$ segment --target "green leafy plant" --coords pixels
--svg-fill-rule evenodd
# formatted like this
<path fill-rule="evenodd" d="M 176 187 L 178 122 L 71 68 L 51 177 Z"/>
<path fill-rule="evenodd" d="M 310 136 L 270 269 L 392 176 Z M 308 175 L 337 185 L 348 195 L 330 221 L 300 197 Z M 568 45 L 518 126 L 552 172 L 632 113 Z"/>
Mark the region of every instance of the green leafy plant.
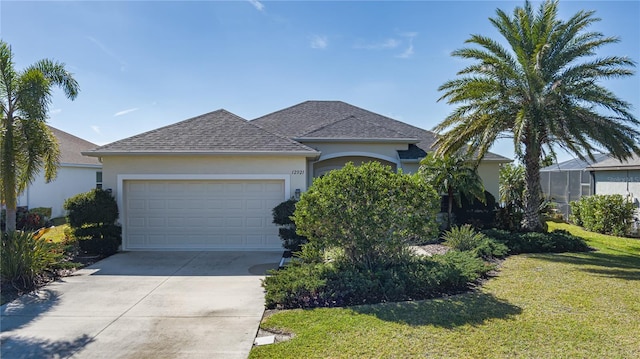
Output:
<path fill-rule="evenodd" d="M 635 208 L 633 204 L 625 199 L 622 195 L 591 195 L 593 196 L 582 197 L 579 201 L 571 203 L 572 215 L 572 219 L 577 225 L 581 225 L 590 231 L 606 234 L 621 236 L 628 235 L 632 227 Z"/>
<path fill-rule="evenodd" d="M 300 251 L 302 246 L 303 245 L 308 242 L 307 238 L 296 233 L 296 227 L 292 217 L 295 211 L 297 200 L 292 198 L 281 203 L 272 210 L 273 218 L 273 223 L 282 227 L 279 230 L 279 235 L 283 242 L 283 247 L 288 250 L 295 253 Z"/>
<path fill-rule="evenodd" d="M 508 249 L 506 245 L 488 237 L 482 233 L 476 231 L 469 225 L 465 225 L 458 227 L 453 227 L 443 235 L 444 244 L 458 251 L 466 251 L 470 252 L 476 256 L 487 259 L 504 257 L 508 253 Z"/>
<path fill-rule="evenodd" d="M 121 227 L 115 223 L 118 217 L 118 210 L 116 201 L 109 192 L 99 189 L 95 189 L 84 193 L 79 194 L 66 200 L 63 207 L 68 211 L 67 219 L 71 229 L 72 235 L 80 241 L 78 242 L 80 249 L 88 254 L 101 255 L 110 255 L 116 252 L 121 242 Z"/>
<path fill-rule="evenodd" d="M 266 292 L 265 298 L 267 308 L 305 308 L 346 306 L 396 301 L 417 300 L 436 297 L 445 294 L 454 294 L 468 289 L 470 284 L 477 280 L 493 268 L 471 253 L 465 252 L 450 252 L 444 255 L 437 255 L 432 257 L 404 256 L 393 264 L 373 269 L 362 269 L 345 262 L 325 263 L 316 263 L 312 264 L 296 262 L 280 271 L 273 272 L 262 282 Z"/>
<path fill-rule="evenodd" d="M 501 230 L 492 229 L 482 231 L 486 236 L 506 245 L 510 254 L 531 253 L 542 253 L 579 252 L 591 250 L 583 239 L 573 235 L 566 231 L 560 230 L 556 230 L 547 233 L 531 232 L 512 232 Z"/>
<path fill-rule="evenodd" d="M 350 163 L 341 169 L 333 171 L 314 181 L 312 186 L 302 196 L 296 207 L 294 218 L 298 234 L 306 236 L 319 249 L 337 246 L 344 250 L 344 260 L 361 268 L 370 269 L 393 262 L 399 258 L 408 241 L 414 238 L 431 238 L 436 232 L 435 216 L 439 206 L 439 197 L 433 188 L 424 181 L 421 176 L 397 173 L 377 162 L 369 162 L 357 167 Z"/>
<path fill-rule="evenodd" d="M 63 245 L 40 239 L 36 239 L 32 233 L 20 231 L 15 231 L 6 233 L 2 235 L 0 255 L 0 273 L 2 280 L 13 284 L 17 289 L 24 290 L 29 290 L 34 288 L 38 278 L 44 271 L 53 269 L 60 266 L 64 259 L 64 254 Z"/>

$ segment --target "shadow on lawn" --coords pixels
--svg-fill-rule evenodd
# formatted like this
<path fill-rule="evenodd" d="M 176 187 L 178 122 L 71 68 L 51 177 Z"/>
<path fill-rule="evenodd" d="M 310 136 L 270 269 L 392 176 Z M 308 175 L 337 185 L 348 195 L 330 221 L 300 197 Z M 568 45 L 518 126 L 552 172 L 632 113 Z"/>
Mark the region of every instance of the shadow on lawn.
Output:
<path fill-rule="evenodd" d="M 446 298 L 412 302 L 388 303 L 381 305 L 356 307 L 352 309 L 358 313 L 373 315 L 382 320 L 417 326 L 430 325 L 447 328 L 452 328 L 468 324 L 479 325 L 490 319 L 507 319 L 522 312 L 521 308 L 497 298 L 490 294 L 479 292 L 473 292 Z"/>
<path fill-rule="evenodd" d="M 624 254 L 612 254 L 600 252 L 590 252 L 588 253 L 566 253 L 554 255 L 548 255 L 538 256 L 535 258 L 553 262 L 565 263 L 575 265 L 582 271 L 605 277 L 609 277 L 630 280 L 640 280 L 640 256 L 635 256 Z"/>

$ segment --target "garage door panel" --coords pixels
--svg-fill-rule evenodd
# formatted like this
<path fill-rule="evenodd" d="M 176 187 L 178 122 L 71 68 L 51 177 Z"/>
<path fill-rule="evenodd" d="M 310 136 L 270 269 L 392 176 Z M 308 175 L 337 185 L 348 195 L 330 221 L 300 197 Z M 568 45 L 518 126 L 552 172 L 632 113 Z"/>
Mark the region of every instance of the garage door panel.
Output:
<path fill-rule="evenodd" d="M 284 200 L 284 180 L 206 180 L 201 181 L 163 180 L 132 180 L 124 182 L 126 227 L 125 236 L 125 249 L 234 249 L 251 248 L 280 249 L 281 245 L 277 228 L 272 222 L 272 208 Z"/>

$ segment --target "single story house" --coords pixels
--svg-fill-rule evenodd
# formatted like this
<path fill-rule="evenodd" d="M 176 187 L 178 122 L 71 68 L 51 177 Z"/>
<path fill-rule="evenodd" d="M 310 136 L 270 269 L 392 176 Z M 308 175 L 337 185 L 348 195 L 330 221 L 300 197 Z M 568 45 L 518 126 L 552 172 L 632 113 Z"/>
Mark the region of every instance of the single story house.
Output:
<path fill-rule="evenodd" d="M 240 249 L 255 250 L 282 249 L 277 228 L 272 223 L 271 211 L 277 204 L 306 190 L 315 178 L 350 161 L 357 163 L 375 160 L 409 173 L 417 171 L 420 159 L 430 150 L 435 138 L 433 133 L 340 101 L 309 101 L 248 121 L 225 110 L 219 110 L 105 145 L 82 153 L 87 156 L 100 158 L 103 165 L 103 186 L 112 190 L 118 202 L 123 230 L 123 250 L 157 250 Z M 499 165 L 511 160 L 489 152 L 478 169 L 488 191 L 497 196 Z"/>
<path fill-rule="evenodd" d="M 29 208 L 44 207 L 52 209 L 52 218 L 60 217 L 66 215 L 62 205 L 66 199 L 80 193 L 86 192 L 101 185 L 102 177 L 102 166 L 98 158 L 83 156 L 82 151 L 94 149 L 97 145 L 53 127 L 48 126 L 58 141 L 60 152 L 60 163 L 57 173 L 57 177 L 52 181 L 46 184 L 43 171 L 39 173 L 34 180 L 17 199 L 17 206 L 25 206 Z"/>

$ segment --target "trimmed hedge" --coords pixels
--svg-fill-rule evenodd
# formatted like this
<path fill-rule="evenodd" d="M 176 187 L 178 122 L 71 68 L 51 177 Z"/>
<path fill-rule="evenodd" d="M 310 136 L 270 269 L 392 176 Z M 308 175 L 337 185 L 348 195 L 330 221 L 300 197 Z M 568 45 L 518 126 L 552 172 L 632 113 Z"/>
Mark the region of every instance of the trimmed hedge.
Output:
<path fill-rule="evenodd" d="M 110 255 L 116 253 L 121 242 L 121 227 L 115 223 L 118 218 L 118 211 L 117 204 L 111 193 L 100 189 L 96 189 L 83 193 L 79 194 L 66 200 L 63 207 L 68 211 L 67 219 L 72 231 L 73 236 L 79 240 L 78 243 L 81 250 L 87 254 L 96 255 Z"/>
<path fill-rule="evenodd" d="M 549 233 L 529 232 L 521 233 L 495 229 L 481 231 L 484 235 L 506 245 L 509 249 L 509 254 L 532 253 L 551 253 L 574 252 L 588 251 L 590 249 L 584 240 L 564 230 L 555 230 Z"/>
<path fill-rule="evenodd" d="M 629 234 L 633 223 L 633 217 L 635 208 L 633 204 L 621 195 L 595 195 L 583 197 L 578 201 L 574 201 L 570 203 L 572 213 L 571 220 L 577 225 L 582 226 L 589 231 L 619 236 L 623 236 Z"/>
<path fill-rule="evenodd" d="M 346 263 L 309 263 L 294 262 L 281 270 L 272 272 L 263 282 L 263 286 L 266 290 L 266 307 L 283 309 L 345 306 L 386 302 L 427 299 L 447 294 L 459 293 L 468 289 L 470 284 L 486 274 L 492 267 L 470 253 L 453 251 L 446 254 L 429 257 L 411 256 L 401 263 L 370 270 L 355 267 Z"/>

